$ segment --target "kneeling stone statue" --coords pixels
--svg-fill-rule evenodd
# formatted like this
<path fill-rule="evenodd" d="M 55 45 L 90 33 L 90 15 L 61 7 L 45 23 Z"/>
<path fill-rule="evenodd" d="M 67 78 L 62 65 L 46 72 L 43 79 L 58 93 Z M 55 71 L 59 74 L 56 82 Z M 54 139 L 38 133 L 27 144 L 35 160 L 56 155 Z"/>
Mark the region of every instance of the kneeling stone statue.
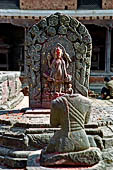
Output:
<path fill-rule="evenodd" d="M 45 150 L 42 151 L 40 159 L 42 165 L 46 166 L 50 165 L 59 164 L 67 164 L 71 165 L 76 164 L 78 165 L 82 163 L 82 165 L 89 165 L 94 164 L 99 162 L 101 158 L 100 153 L 98 148 L 93 148 L 93 153 L 91 148 L 91 151 L 89 141 L 84 128 L 84 124 L 88 123 L 90 115 L 91 109 L 91 100 L 79 94 L 73 94 L 71 95 L 67 94 L 65 95 L 60 97 L 56 99 L 51 102 L 51 109 L 50 122 L 52 126 L 57 127 L 61 124 L 61 130 L 57 131 L 54 135 L 50 140 L 50 142 Z M 92 160 L 87 163 L 88 159 L 87 160 L 89 154 L 89 156 Z M 86 153 L 82 153 L 82 151 L 84 151 L 87 150 L 87 155 Z M 78 162 L 78 160 L 80 156 L 80 160 Z M 91 157 L 92 153 L 94 155 Z"/>

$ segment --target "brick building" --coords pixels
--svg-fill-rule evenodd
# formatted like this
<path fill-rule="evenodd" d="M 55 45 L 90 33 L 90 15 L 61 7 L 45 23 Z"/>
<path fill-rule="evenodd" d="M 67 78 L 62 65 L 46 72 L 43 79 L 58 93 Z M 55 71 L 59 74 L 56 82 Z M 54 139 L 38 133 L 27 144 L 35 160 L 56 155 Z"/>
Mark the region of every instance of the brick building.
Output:
<path fill-rule="evenodd" d="M 47 16 L 53 13 L 58 12 L 64 13 L 76 18 L 86 26 L 92 36 L 93 44 L 92 61 L 91 65 L 90 88 L 93 89 L 100 89 L 102 85 L 104 76 L 108 76 L 112 77 L 113 75 L 113 35 L 113 0 L 57 0 L 59 1 L 53 0 L 0 0 L 0 70 L 17 71 L 21 71 L 24 73 L 25 70 L 23 69 L 25 57 L 24 48 L 25 50 L 25 42 L 26 30 L 33 24 L 37 22 L 42 18 Z"/>

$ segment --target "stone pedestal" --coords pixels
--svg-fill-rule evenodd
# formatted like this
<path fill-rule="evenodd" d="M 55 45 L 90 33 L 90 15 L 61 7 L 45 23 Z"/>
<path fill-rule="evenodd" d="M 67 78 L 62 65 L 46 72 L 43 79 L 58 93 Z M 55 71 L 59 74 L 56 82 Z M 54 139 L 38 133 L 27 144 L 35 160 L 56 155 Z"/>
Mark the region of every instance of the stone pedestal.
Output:
<path fill-rule="evenodd" d="M 58 166 L 63 165 L 74 165 L 75 167 L 80 166 L 80 167 L 85 166 L 89 167 L 94 165 L 98 163 L 102 160 L 101 155 L 101 153 L 99 149 L 97 148 L 90 148 L 87 150 L 77 152 L 61 153 L 55 153 L 47 154 L 43 154 L 43 152 L 42 152 L 40 160 L 40 164 L 43 166 L 51 166 L 60 165 Z"/>
<path fill-rule="evenodd" d="M 29 155 L 27 163 L 27 165 L 26 169 L 29 170 L 57 170 L 55 169 L 59 170 L 63 169 L 64 170 L 82 170 L 106 170 L 105 166 L 102 160 L 101 159 L 101 154 L 98 148 L 91 148 L 85 151 L 77 152 L 76 152 L 68 154 L 64 153 L 63 155 L 65 155 L 62 160 L 62 161 L 59 162 L 60 164 L 58 167 L 57 164 L 52 164 L 54 165 L 53 166 L 49 166 L 47 167 L 40 165 L 40 158 L 41 150 L 36 151 Z M 63 165 L 64 161 L 65 162 L 67 158 L 68 163 L 70 159 L 72 162 L 72 164 L 64 166 Z M 56 158 L 54 153 L 54 163 L 55 163 L 55 158 L 59 159 L 56 153 Z M 71 159 L 75 158 L 73 162 Z M 52 162 L 51 159 L 50 162 Z M 52 159 L 52 156 L 51 157 Z M 89 164 L 91 165 L 88 165 Z M 84 165 L 86 166 L 83 166 Z"/>

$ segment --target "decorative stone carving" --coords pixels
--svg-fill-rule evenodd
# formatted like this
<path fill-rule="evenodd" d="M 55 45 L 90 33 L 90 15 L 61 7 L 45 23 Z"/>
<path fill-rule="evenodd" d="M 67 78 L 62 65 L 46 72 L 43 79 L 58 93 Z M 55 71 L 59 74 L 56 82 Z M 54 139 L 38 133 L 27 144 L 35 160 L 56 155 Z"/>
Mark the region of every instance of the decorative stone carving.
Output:
<path fill-rule="evenodd" d="M 75 165 L 90 166 L 95 164 L 102 160 L 100 150 L 97 148 L 94 149 L 90 148 L 90 146 L 89 141 L 84 128 L 84 123 L 88 123 L 90 115 L 91 109 L 91 100 L 79 94 L 67 95 L 69 94 L 67 94 L 52 101 L 51 105 L 51 109 L 50 122 L 52 126 L 57 127 L 61 124 L 61 130 L 57 131 L 54 135 L 50 140 L 50 142 L 46 148 L 42 151 L 40 159 L 41 163 L 41 165 L 46 166 L 57 164 L 59 165 L 63 164 L 64 165 Z"/>
<path fill-rule="evenodd" d="M 89 119 L 90 115 L 91 107 L 91 101 L 87 98 L 79 94 L 67 95 L 69 94 L 67 94 L 52 101 L 51 108 L 50 122 L 52 126 L 56 127 L 59 125 L 61 125 L 61 130 L 55 133 L 48 146 L 46 150 L 48 153 L 55 152 L 70 152 L 84 150 L 89 148 L 89 142 L 84 129 L 84 123 L 87 123 Z"/>
<path fill-rule="evenodd" d="M 85 96 L 88 96 L 89 80 L 90 68 L 92 48 L 92 41 L 90 36 L 86 27 L 77 20 L 69 16 L 59 13 L 55 13 L 43 19 L 39 22 L 33 25 L 28 31 L 26 38 L 26 67 L 28 78 L 30 90 L 30 107 L 37 107 L 50 108 L 50 104 L 51 100 L 65 93 L 67 93 L 67 89 L 70 83 L 72 85 L 73 93 L 79 93 Z M 67 68 L 66 66 L 66 72 L 72 78 L 68 82 L 64 81 L 60 84 L 64 87 L 59 91 L 56 90 L 57 94 L 55 94 L 53 89 L 54 83 L 47 80 L 44 74 L 51 75 L 51 70 L 50 65 L 52 64 L 54 57 L 54 51 L 59 43 L 63 54 L 68 53 L 71 63 L 70 61 Z M 65 65 L 67 65 L 67 60 L 64 55 L 62 57 L 62 61 L 64 60 Z M 44 95 L 46 85 L 48 88 L 48 94 Z M 50 56 L 50 62 L 47 61 Z"/>
<path fill-rule="evenodd" d="M 49 72 L 47 73 L 43 73 L 44 77 L 46 78 L 48 83 L 50 83 L 50 84 L 52 88 L 50 91 L 52 92 L 52 91 L 56 93 L 56 92 L 60 92 L 58 93 L 62 94 L 60 93 L 65 92 L 65 82 L 71 82 L 71 77 L 68 73 L 67 75 L 67 69 L 71 60 L 69 56 L 66 52 L 62 45 L 58 43 L 56 47 L 55 48 L 54 50 L 53 48 L 53 59 L 50 53 L 47 56 L 47 63 L 49 67 L 50 71 L 50 74 Z"/>

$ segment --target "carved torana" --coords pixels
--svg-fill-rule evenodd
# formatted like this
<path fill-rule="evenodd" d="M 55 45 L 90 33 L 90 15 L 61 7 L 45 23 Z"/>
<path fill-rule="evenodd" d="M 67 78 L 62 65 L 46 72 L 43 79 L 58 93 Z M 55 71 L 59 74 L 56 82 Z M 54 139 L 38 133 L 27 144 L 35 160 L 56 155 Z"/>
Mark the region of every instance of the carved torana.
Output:
<path fill-rule="evenodd" d="M 89 95 L 88 94 L 89 82 L 90 67 L 91 63 L 92 43 L 92 39 L 86 27 L 77 20 L 69 16 L 59 13 L 55 13 L 41 20 L 41 21 L 29 28 L 26 38 L 26 68 L 29 82 L 30 92 L 30 107 L 37 107 L 50 108 L 50 104 L 51 100 L 55 99 L 56 97 L 61 96 L 66 93 L 72 94 L 73 93 L 79 93 L 85 96 Z"/>

